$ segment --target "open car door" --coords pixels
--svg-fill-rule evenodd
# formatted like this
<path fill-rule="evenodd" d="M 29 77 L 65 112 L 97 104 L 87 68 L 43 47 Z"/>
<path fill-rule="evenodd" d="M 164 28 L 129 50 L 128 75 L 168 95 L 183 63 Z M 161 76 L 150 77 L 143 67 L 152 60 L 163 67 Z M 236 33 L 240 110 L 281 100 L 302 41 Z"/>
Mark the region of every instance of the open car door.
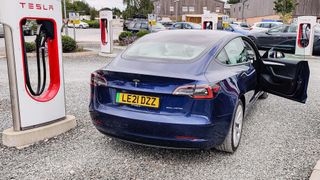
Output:
<path fill-rule="evenodd" d="M 283 58 L 269 57 L 268 52 L 261 58 L 260 67 L 259 86 L 261 90 L 272 94 L 303 103 L 305 103 L 307 98 L 307 90 L 309 79 L 310 72 L 309 67 L 307 61 L 300 61 L 290 60 Z M 275 53 L 273 56 L 277 56 Z M 279 52 L 272 52 L 277 53 Z"/>

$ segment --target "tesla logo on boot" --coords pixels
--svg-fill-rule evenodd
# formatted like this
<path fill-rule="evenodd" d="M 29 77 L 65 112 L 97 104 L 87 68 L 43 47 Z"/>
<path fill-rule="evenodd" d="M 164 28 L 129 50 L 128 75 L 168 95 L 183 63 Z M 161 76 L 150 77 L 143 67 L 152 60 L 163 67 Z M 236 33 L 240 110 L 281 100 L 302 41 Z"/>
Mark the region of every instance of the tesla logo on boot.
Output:
<path fill-rule="evenodd" d="M 141 81 L 137 79 L 134 79 L 133 82 L 134 82 L 134 86 L 137 87 L 138 87 L 138 83 Z"/>
<path fill-rule="evenodd" d="M 32 10 L 38 10 L 49 11 L 53 11 L 54 9 L 53 5 L 49 5 L 34 3 L 30 3 L 20 2 L 21 8 L 25 9 L 26 8 Z"/>

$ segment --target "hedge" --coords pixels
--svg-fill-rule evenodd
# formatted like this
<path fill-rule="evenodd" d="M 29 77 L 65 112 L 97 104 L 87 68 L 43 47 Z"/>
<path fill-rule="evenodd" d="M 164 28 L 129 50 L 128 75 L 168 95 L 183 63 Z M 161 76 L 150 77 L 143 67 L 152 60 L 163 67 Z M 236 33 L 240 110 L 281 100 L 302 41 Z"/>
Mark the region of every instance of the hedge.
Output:
<path fill-rule="evenodd" d="M 148 32 L 150 31 L 144 30 L 140 30 L 140 31 L 136 33 L 136 35 L 139 39 L 140 38 L 150 33 Z"/>
<path fill-rule="evenodd" d="M 67 53 L 70 52 L 74 52 L 77 48 L 77 44 L 75 40 L 68 36 L 62 36 L 62 44 L 63 52 Z"/>
<path fill-rule="evenodd" d="M 133 35 L 133 33 L 128 31 L 123 31 L 125 32 L 121 32 L 119 36 L 119 40 L 121 41 L 125 39 L 126 38 L 134 36 Z"/>
<path fill-rule="evenodd" d="M 36 50 L 36 46 L 35 42 L 25 42 L 25 46 L 26 50 L 27 53 L 32 52 Z"/>
<path fill-rule="evenodd" d="M 83 22 L 86 22 L 89 26 L 89 28 L 100 28 L 100 25 L 99 20 L 83 20 Z"/>

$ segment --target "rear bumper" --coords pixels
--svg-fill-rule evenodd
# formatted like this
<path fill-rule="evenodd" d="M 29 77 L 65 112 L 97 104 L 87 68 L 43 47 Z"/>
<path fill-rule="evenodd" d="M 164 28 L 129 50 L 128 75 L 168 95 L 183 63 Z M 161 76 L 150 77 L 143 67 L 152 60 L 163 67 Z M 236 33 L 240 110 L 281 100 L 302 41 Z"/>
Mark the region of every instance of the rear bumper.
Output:
<path fill-rule="evenodd" d="M 102 112 L 93 109 L 90 113 L 93 123 L 99 131 L 106 135 L 130 142 L 147 145 L 170 148 L 193 149 L 208 149 L 222 143 L 228 131 L 230 123 L 228 123 L 230 117 L 228 116 L 222 117 L 217 123 L 213 124 L 207 119 L 203 117 L 168 116 L 134 112 L 125 112 L 120 110 L 107 108 L 109 110 Z M 182 123 L 182 118 L 187 123 Z"/>

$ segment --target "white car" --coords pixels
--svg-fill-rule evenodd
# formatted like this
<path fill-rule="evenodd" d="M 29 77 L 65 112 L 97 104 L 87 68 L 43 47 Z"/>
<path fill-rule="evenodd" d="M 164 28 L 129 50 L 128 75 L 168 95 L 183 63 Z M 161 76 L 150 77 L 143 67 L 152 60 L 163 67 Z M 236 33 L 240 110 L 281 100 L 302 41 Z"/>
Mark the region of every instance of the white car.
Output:
<path fill-rule="evenodd" d="M 250 26 L 245 22 L 233 22 L 232 24 L 238 25 L 240 27 L 245 30 L 249 30 L 250 28 Z"/>
<path fill-rule="evenodd" d="M 84 29 L 89 28 L 89 25 L 86 23 L 81 21 L 80 24 L 75 24 L 75 29 L 76 28 L 79 28 Z M 72 23 L 68 23 L 68 27 L 71 28 L 73 28 L 74 26 Z"/>
<path fill-rule="evenodd" d="M 4 25 L 0 24 L 0 37 L 4 37 L 4 33 L 3 26 Z"/>
<path fill-rule="evenodd" d="M 254 24 L 250 29 L 251 32 L 265 32 L 274 27 L 275 27 L 279 26 L 283 24 L 282 22 L 258 22 Z"/>

